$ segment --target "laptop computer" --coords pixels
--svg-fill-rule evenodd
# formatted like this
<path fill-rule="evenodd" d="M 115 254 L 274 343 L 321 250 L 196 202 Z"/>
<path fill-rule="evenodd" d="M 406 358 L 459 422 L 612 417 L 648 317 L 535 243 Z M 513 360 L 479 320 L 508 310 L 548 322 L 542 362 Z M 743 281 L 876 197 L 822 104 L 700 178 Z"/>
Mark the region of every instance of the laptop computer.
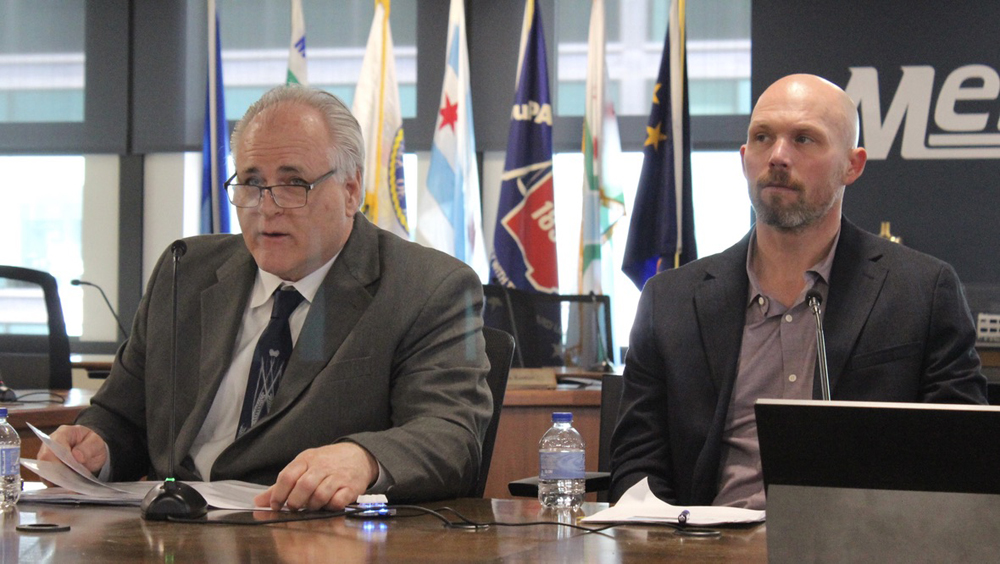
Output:
<path fill-rule="evenodd" d="M 767 501 L 767 528 L 769 560 L 773 562 L 876 561 L 991 561 L 1000 558 L 1000 408 L 985 406 L 866 402 L 760 399 L 755 407 Z"/>

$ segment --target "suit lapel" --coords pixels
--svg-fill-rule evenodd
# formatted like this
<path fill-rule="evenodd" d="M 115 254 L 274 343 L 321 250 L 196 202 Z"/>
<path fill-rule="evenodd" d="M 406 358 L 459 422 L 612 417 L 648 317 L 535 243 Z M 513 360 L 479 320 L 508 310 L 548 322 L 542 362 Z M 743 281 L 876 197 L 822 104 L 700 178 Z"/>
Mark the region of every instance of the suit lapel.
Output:
<path fill-rule="evenodd" d="M 879 261 L 883 255 L 866 243 L 863 232 L 844 218 L 842 224 L 841 234 L 831 271 L 830 287 L 824 314 L 824 326 L 832 397 L 836 399 L 836 381 L 844 370 L 856 343 L 882 288 L 888 272 Z M 819 390 L 818 376 L 814 390 Z"/>
<path fill-rule="evenodd" d="M 373 299 L 373 291 L 368 287 L 380 277 L 378 230 L 359 213 L 355 217 L 352 234 L 315 296 L 268 414 L 261 422 L 280 416 L 310 384 L 323 368 L 327 366 L 339 348 L 351 333 Z M 243 436 L 252 436 L 252 429 Z M 258 423 L 255 429 L 266 427 Z"/>
<path fill-rule="evenodd" d="M 219 386 L 231 363 L 237 334 L 241 326 L 244 313 L 255 278 L 257 269 L 252 257 L 244 247 L 217 270 L 217 283 L 203 290 L 200 297 L 201 309 L 201 330 L 199 384 L 193 410 L 182 421 L 176 444 L 176 460 L 180 461 L 189 450 L 201 427 L 216 396 Z"/>
<path fill-rule="evenodd" d="M 745 316 L 748 280 L 745 267 L 749 236 L 738 244 L 724 252 L 721 259 L 707 269 L 704 280 L 695 288 L 695 307 L 697 320 L 702 337 L 713 383 L 718 393 L 731 387 L 737 371 Z"/>

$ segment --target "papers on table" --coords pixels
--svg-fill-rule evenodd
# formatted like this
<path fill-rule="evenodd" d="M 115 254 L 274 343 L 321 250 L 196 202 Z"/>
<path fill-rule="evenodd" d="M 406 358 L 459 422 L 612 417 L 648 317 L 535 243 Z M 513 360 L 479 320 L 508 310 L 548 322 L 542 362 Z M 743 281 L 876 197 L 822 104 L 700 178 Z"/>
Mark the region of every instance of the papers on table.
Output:
<path fill-rule="evenodd" d="M 614 506 L 583 519 L 584 523 L 630 522 L 681 524 L 679 518 L 683 512 L 687 511 L 685 524 L 695 526 L 707 526 L 729 524 L 756 523 L 765 521 L 765 512 L 738 508 L 713 506 L 674 506 L 655 497 L 649 488 L 648 480 L 644 478 L 627 491 Z"/>
<path fill-rule="evenodd" d="M 56 462 L 22 459 L 21 464 L 41 477 L 58 486 L 22 492 L 21 500 L 28 501 L 59 503 L 85 503 L 115 505 L 139 505 L 150 489 L 159 486 L 160 482 L 124 482 L 104 483 L 96 480 L 90 472 L 76 461 L 68 449 L 52 441 L 49 436 L 29 424 L 32 430 L 39 438 L 62 462 Z M 186 482 L 204 496 L 210 507 L 220 509 L 242 510 L 269 509 L 254 506 L 253 497 L 266 490 L 265 486 L 233 480 L 212 482 Z"/>

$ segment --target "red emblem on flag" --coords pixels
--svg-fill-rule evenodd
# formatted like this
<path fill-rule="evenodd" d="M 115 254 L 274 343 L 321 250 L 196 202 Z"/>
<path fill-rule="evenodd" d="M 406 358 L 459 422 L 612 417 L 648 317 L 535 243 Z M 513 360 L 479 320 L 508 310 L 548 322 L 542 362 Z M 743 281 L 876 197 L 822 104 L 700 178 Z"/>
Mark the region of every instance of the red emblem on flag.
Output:
<path fill-rule="evenodd" d="M 555 226 L 552 170 L 550 166 L 540 171 L 533 171 L 517 178 L 517 184 L 524 195 L 521 201 L 500 221 L 518 246 L 523 257 L 526 268 L 526 278 L 538 292 L 556 293 L 558 289 L 558 278 L 555 239 L 556 241 Z M 525 180 L 532 183 L 525 189 Z"/>

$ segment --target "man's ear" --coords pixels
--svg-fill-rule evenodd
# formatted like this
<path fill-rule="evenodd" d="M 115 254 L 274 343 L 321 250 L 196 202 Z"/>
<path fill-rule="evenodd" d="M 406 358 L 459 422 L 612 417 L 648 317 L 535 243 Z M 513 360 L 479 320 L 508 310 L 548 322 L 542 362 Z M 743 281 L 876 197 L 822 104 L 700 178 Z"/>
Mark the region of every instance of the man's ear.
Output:
<path fill-rule="evenodd" d="M 848 162 L 848 166 L 843 181 L 844 185 L 850 185 L 860 177 L 864 170 L 867 160 L 867 155 L 866 150 L 862 147 L 851 149 Z"/>
<path fill-rule="evenodd" d="M 351 217 L 359 210 L 364 196 L 364 192 L 362 171 L 359 168 L 354 175 L 346 178 L 344 186 L 347 191 L 348 199 L 346 210 Z"/>

